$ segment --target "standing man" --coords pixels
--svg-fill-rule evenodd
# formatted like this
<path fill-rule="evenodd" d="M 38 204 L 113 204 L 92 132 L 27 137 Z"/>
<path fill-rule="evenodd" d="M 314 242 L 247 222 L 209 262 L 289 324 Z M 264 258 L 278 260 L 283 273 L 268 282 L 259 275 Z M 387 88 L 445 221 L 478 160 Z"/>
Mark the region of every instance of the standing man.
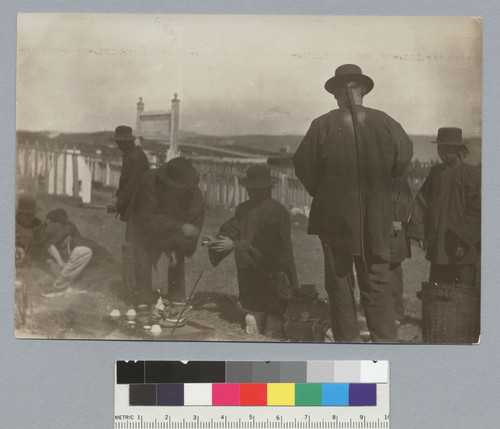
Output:
<path fill-rule="evenodd" d="M 185 314 L 185 282 L 184 257 L 194 254 L 204 218 L 204 205 L 202 193 L 198 187 L 199 176 L 192 164 L 184 157 L 175 158 L 158 168 L 145 173 L 139 186 L 131 208 L 126 240 L 134 246 L 134 263 L 136 284 L 139 302 L 138 315 L 140 322 L 145 323 L 156 316 L 152 311 L 153 298 L 152 283 L 152 267 L 156 265 L 163 251 L 170 260 L 168 271 L 168 293 L 165 297 L 166 309 L 159 322 L 164 326 L 175 326 L 180 313 Z M 179 320 L 180 326 L 186 322 L 184 318 Z"/>
<path fill-rule="evenodd" d="M 149 170 L 149 162 L 147 157 L 141 147 L 135 145 L 131 127 L 122 125 L 115 128 L 114 140 L 120 150 L 123 154 L 123 158 L 118 190 L 115 195 L 116 199 L 116 211 L 122 221 L 126 221 L 130 215 L 131 203 L 136 190 L 141 178 L 145 172 Z"/>
<path fill-rule="evenodd" d="M 340 108 L 315 118 L 293 158 L 296 174 L 313 199 L 309 220 L 308 233 L 319 236 L 323 246 L 325 267 L 325 286 L 329 297 L 334 340 L 340 342 L 360 342 L 360 337 L 354 293 L 353 263 L 359 276 L 368 280 L 359 284 L 362 301 L 372 342 L 396 342 L 395 314 L 393 309 L 392 292 L 387 282 L 390 259 L 389 241 L 393 227 L 391 192 L 391 178 L 403 174 L 413 155 L 412 143 L 400 124 L 383 112 L 362 106 L 363 97 L 373 89 L 374 83 L 357 65 L 347 64 L 337 68 L 334 76 L 325 83 L 325 89 L 334 95 Z"/>

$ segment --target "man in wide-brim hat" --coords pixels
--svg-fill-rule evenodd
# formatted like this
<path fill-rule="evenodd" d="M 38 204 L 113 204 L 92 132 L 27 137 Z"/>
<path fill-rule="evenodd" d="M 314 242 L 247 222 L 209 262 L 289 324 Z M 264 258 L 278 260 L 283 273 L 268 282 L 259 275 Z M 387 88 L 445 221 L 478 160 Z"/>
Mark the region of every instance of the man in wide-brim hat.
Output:
<path fill-rule="evenodd" d="M 222 225 L 216 238 L 207 237 L 209 244 L 209 255 L 211 263 L 215 266 L 224 258 L 234 251 L 238 277 L 239 299 L 242 307 L 247 313 L 245 319 L 247 333 L 254 334 L 258 332 L 256 317 L 261 314 L 272 314 L 281 317 L 286 308 L 287 299 L 293 297 L 298 285 L 291 236 L 290 216 L 285 207 L 271 197 L 271 192 L 278 179 L 272 176 L 268 167 L 264 165 L 257 165 L 248 168 L 246 176 L 239 179 L 247 191 L 250 199 L 236 206 L 235 215 Z"/>
<path fill-rule="evenodd" d="M 391 190 L 391 178 L 403 174 L 413 155 L 412 143 L 399 123 L 383 112 L 362 106 L 363 97 L 374 88 L 373 80 L 362 72 L 359 66 L 345 63 L 337 68 L 334 76 L 325 82 L 325 90 L 334 95 L 339 107 L 313 120 L 311 125 L 293 158 L 296 175 L 313 198 L 310 214 L 308 232 L 319 236 L 323 247 L 325 263 L 325 287 L 330 299 L 332 326 L 335 342 L 360 342 L 360 337 L 354 293 L 353 265 L 359 276 L 368 280 L 359 286 L 368 326 L 373 342 L 396 342 L 395 316 L 392 303 L 391 290 L 386 281 L 390 258 L 389 239 L 393 228 Z"/>
<path fill-rule="evenodd" d="M 138 312 L 142 321 L 147 322 L 149 318 L 154 317 L 152 310 L 153 299 L 152 282 L 152 267 L 156 265 L 163 252 L 171 259 L 168 270 L 168 286 L 161 293 L 166 308 L 159 321 L 163 326 L 175 326 L 179 314 L 183 312 L 186 298 L 185 283 L 184 258 L 193 254 L 195 250 L 204 218 L 204 204 L 201 191 L 198 186 L 199 176 L 189 159 L 179 157 L 171 160 L 157 169 L 150 170 L 144 174 L 132 204 L 126 239 L 134 246 L 135 271 L 138 299 Z M 182 325 L 187 321 L 183 317 L 178 324 Z"/>
<path fill-rule="evenodd" d="M 130 206 L 137 187 L 143 175 L 149 168 L 149 162 L 147 157 L 141 147 L 135 145 L 135 138 L 132 132 L 132 127 L 121 125 L 116 127 L 113 139 L 116 143 L 118 147 L 123 154 L 123 158 L 118 190 L 115 195 L 116 199 L 116 211 L 122 221 L 126 221 L 130 214 Z"/>
<path fill-rule="evenodd" d="M 464 162 L 468 154 L 468 143 L 462 139 L 462 129 L 454 127 L 443 127 L 438 130 L 437 138 L 432 143 L 437 144 L 437 150 L 442 163 L 432 167 L 416 197 L 408 227 L 408 235 L 412 238 L 418 240 L 422 248 L 426 250 L 426 259 L 431 262 L 429 277 L 429 283 L 461 290 L 475 290 L 478 297 L 477 271 L 480 265 L 481 219 L 481 179 L 480 168 Z M 424 342 L 461 342 L 470 343 L 477 342 L 479 333 L 479 308 L 476 308 L 476 317 L 468 328 L 468 332 L 460 332 L 453 326 L 446 328 L 437 336 L 434 330 L 431 334 L 428 321 L 424 320 L 423 338 Z M 449 318 L 439 315 L 434 315 L 441 317 L 441 323 L 449 322 Z M 423 301 L 423 314 L 429 316 L 425 307 L 428 303 Z M 459 337 L 449 338 L 448 332 L 453 332 Z"/>

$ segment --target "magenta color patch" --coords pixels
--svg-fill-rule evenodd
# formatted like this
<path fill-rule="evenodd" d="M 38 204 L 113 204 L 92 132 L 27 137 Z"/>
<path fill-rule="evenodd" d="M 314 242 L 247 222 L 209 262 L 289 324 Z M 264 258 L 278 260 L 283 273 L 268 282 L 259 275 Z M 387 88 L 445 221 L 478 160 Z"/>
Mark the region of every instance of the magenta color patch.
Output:
<path fill-rule="evenodd" d="M 212 384 L 212 406 L 240 406 L 240 384 L 234 383 L 226 383 L 224 384 Z"/>

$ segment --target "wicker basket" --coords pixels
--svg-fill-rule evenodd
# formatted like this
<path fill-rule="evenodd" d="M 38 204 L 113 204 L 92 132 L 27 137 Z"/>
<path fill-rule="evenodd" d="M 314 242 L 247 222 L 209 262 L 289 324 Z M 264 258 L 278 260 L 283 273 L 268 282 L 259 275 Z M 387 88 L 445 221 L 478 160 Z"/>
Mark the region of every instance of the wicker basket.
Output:
<path fill-rule="evenodd" d="M 471 344 L 477 342 L 478 338 L 478 330 L 479 296 L 475 288 L 458 284 L 450 284 L 422 283 L 422 335 L 424 343 L 439 344 Z"/>

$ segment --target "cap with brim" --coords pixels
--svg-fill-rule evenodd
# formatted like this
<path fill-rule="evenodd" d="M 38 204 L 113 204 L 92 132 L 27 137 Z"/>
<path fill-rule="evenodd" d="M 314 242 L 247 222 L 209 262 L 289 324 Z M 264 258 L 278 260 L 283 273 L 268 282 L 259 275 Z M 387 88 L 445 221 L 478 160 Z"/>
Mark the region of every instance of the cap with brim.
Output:
<path fill-rule="evenodd" d="M 247 176 L 239 179 L 239 181 L 245 188 L 256 189 L 262 189 L 272 187 L 278 182 L 277 178 L 271 176 L 271 173 L 268 167 L 264 166 L 254 166 L 247 169 Z"/>
<path fill-rule="evenodd" d="M 369 77 L 363 74 L 361 69 L 359 66 L 352 64 L 345 64 L 338 67 L 335 72 L 335 76 L 334 76 L 325 82 L 324 89 L 330 93 L 334 94 L 335 89 L 343 86 L 350 82 L 358 82 L 364 86 L 365 86 L 366 90 L 365 94 L 369 93 L 373 89 L 374 85 L 373 80 Z"/>
<path fill-rule="evenodd" d="M 113 139 L 115 142 L 126 141 L 134 141 L 135 137 L 133 136 L 132 129 L 131 127 L 122 125 L 117 127 L 116 126 L 115 133 Z"/>
<path fill-rule="evenodd" d="M 199 185 L 199 177 L 198 173 L 189 160 L 183 157 L 179 157 L 171 160 L 159 168 L 158 176 L 158 180 L 170 187 L 181 189 L 192 189 Z"/>
<path fill-rule="evenodd" d="M 462 140 L 462 131 L 460 128 L 452 127 L 444 127 L 439 129 L 436 140 L 430 142 L 442 145 L 459 146 L 467 145 L 469 142 L 465 140 Z"/>

